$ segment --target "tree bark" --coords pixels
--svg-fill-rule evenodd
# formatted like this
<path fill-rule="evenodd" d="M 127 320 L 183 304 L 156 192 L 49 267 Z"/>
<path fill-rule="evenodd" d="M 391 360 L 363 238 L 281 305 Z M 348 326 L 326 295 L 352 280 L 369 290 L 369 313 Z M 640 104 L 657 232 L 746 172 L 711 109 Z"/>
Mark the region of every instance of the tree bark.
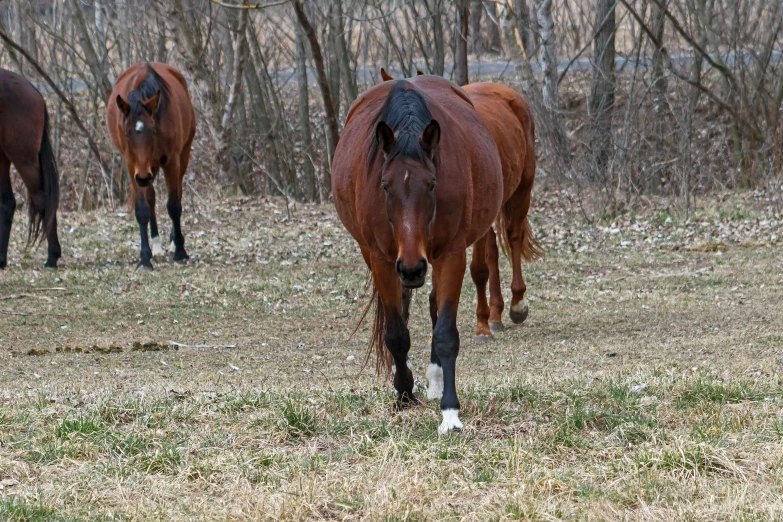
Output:
<path fill-rule="evenodd" d="M 505 44 L 509 57 L 514 64 L 520 84 L 522 93 L 530 105 L 537 131 L 537 136 L 542 144 L 549 172 L 555 175 L 565 178 L 571 177 L 571 153 L 561 112 L 552 110 L 545 102 L 544 94 L 535 76 L 530 63 L 524 53 L 524 48 L 521 41 L 514 32 L 518 29 L 518 22 L 515 18 L 514 13 L 506 9 L 501 19 L 501 26 L 503 30 Z"/>
<path fill-rule="evenodd" d="M 663 168 L 657 165 L 664 163 L 664 156 L 667 107 L 667 85 L 664 73 L 664 61 L 663 44 L 665 33 L 665 24 L 666 20 L 664 10 L 657 3 L 652 2 L 652 14 L 651 29 L 658 43 L 653 42 L 654 47 L 652 69 L 652 82 L 651 91 L 653 95 L 653 108 L 654 112 L 652 141 L 653 145 L 653 165 L 647 175 L 647 190 L 652 193 L 658 193 L 660 190 Z"/>
<path fill-rule="evenodd" d="M 595 19 L 596 35 L 594 39 L 594 57 L 595 67 L 593 71 L 590 105 L 590 121 L 591 125 L 590 146 L 592 153 L 592 165 L 588 165 L 587 175 L 590 180 L 606 182 L 608 178 L 606 174 L 613 149 L 612 126 L 614 109 L 615 87 L 615 16 L 616 0 L 597 0 Z"/>
<path fill-rule="evenodd" d="M 470 46 L 471 52 L 477 56 L 481 55 L 485 49 L 484 48 L 481 29 L 481 25 L 483 14 L 483 0 L 472 0 L 470 7 Z"/>
<path fill-rule="evenodd" d="M 330 165 L 339 139 L 339 128 L 334 109 L 332 97 L 321 48 L 315 30 L 306 15 L 301 0 L 293 0 L 293 5 L 298 21 L 309 41 L 313 58 L 315 64 L 320 88 L 326 112 L 327 140 Z M 327 194 L 331 194 L 331 174 L 325 170 L 323 178 L 324 189 Z"/>
<path fill-rule="evenodd" d="M 455 54 L 454 77 L 454 82 L 461 86 L 469 83 L 467 54 L 468 52 L 469 18 L 470 0 L 457 0 L 457 10 L 455 30 Z"/>
<path fill-rule="evenodd" d="M 85 59 L 95 82 L 96 88 L 99 95 L 106 102 L 112 90 L 112 85 L 108 78 L 106 70 L 103 66 L 103 63 L 95 49 L 92 43 L 84 16 L 81 9 L 79 0 L 70 0 L 70 5 L 73 16 L 74 24 Z"/>
<path fill-rule="evenodd" d="M 307 54 L 305 45 L 305 36 L 301 28 L 297 28 L 296 33 L 297 66 L 298 80 L 298 107 L 301 126 L 304 156 L 303 167 L 303 184 L 301 192 L 304 200 L 313 201 L 316 197 L 316 188 L 313 150 L 312 145 L 311 127 L 309 105 L 309 95 L 307 71 Z"/>
<path fill-rule="evenodd" d="M 335 14 L 335 38 L 336 50 L 339 62 L 340 73 L 344 90 L 346 104 L 350 106 L 358 95 L 358 89 L 350 63 L 350 56 L 348 48 L 345 38 L 345 28 L 344 21 L 343 4 L 342 0 L 335 0 L 336 11 Z"/>

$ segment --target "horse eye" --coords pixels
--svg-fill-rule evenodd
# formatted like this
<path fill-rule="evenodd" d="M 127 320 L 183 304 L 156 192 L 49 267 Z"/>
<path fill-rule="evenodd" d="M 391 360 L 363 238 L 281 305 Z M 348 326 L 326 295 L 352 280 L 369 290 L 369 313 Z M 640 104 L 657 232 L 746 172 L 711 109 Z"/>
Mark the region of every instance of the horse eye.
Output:
<path fill-rule="evenodd" d="M 386 183 L 382 183 L 381 186 L 382 190 L 383 188 L 384 193 L 388 193 L 388 185 Z"/>
<path fill-rule="evenodd" d="M 432 182 L 434 183 L 430 183 L 429 187 L 429 191 L 431 194 L 434 190 L 436 186 L 436 183 Z"/>

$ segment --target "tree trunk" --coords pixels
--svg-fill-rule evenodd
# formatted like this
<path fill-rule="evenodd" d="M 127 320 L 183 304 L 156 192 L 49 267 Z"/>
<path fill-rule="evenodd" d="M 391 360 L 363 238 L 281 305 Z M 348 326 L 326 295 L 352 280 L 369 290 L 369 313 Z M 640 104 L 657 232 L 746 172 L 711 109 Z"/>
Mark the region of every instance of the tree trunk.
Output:
<path fill-rule="evenodd" d="M 483 0 L 472 0 L 470 7 L 470 51 L 477 56 L 479 56 L 483 53 L 484 49 L 483 39 L 482 38 L 481 25 L 483 13 Z"/>
<path fill-rule="evenodd" d="M 528 60 L 534 53 L 536 45 L 532 28 L 536 25 L 531 17 L 531 13 L 528 4 L 528 0 L 513 0 L 513 10 L 516 17 L 516 27 L 518 34 L 519 42 L 522 45 L 523 57 Z"/>
<path fill-rule="evenodd" d="M 533 114 L 538 137 L 543 147 L 548 169 L 553 174 L 566 178 L 571 176 L 571 154 L 562 116 L 559 111 L 555 112 L 545 103 L 544 95 L 534 74 L 530 63 L 525 56 L 523 47 L 515 32 L 518 27 L 518 22 L 511 11 L 506 9 L 501 19 L 501 24 L 503 31 L 505 44 L 509 57 L 514 64 L 521 87 L 522 93 L 530 105 Z"/>
<path fill-rule="evenodd" d="M 455 54 L 454 77 L 454 82 L 461 86 L 469 83 L 468 70 L 468 59 L 467 61 L 469 28 L 468 24 L 469 20 L 469 15 L 470 0 L 457 0 L 457 10 L 455 30 Z"/>
<path fill-rule="evenodd" d="M 662 49 L 665 35 L 665 17 L 664 10 L 656 3 L 652 1 L 652 31 L 660 45 L 653 43 L 654 47 L 652 69 L 652 82 L 651 91 L 653 95 L 653 107 L 654 111 L 652 140 L 653 144 L 653 165 L 648 173 L 647 182 L 647 190 L 652 193 L 659 193 L 663 169 L 660 165 L 664 162 L 665 148 L 666 116 L 668 112 L 667 97 L 667 86 L 664 74 L 664 53 Z"/>
<path fill-rule="evenodd" d="M 486 16 L 486 23 L 489 35 L 488 42 L 488 51 L 497 53 L 502 51 L 502 40 L 499 25 L 498 6 L 495 2 L 486 4 L 494 16 Z"/>
<path fill-rule="evenodd" d="M 112 90 L 112 85 L 109 80 L 102 62 L 92 43 L 86 23 L 81 9 L 79 0 L 70 0 L 70 5 L 74 24 L 85 59 L 93 77 L 99 95 L 104 101 L 107 100 Z M 105 54 L 105 47 L 102 53 Z"/>
<path fill-rule="evenodd" d="M 318 83 L 321 91 L 326 113 L 327 138 L 327 142 L 329 154 L 329 164 L 331 164 L 335 149 L 339 140 L 339 128 L 335 112 L 322 52 L 316 33 L 313 27 L 305 14 L 304 9 L 300 0 L 293 0 L 293 6 L 299 23 L 307 36 L 310 46 L 318 77 Z M 331 176 L 328 170 L 324 170 L 323 183 L 326 194 L 331 194 Z"/>
<path fill-rule="evenodd" d="M 335 46 L 339 63 L 340 74 L 344 91 L 346 105 L 350 106 L 358 95 L 358 88 L 356 82 L 350 63 L 350 54 L 346 43 L 345 36 L 344 16 L 342 0 L 335 0 L 336 11 L 334 20 L 335 38 Z"/>
<path fill-rule="evenodd" d="M 309 108 L 309 96 L 307 70 L 307 54 L 305 45 L 305 36 L 301 28 L 297 28 L 296 33 L 297 66 L 298 80 L 298 105 L 302 136 L 304 156 L 303 165 L 303 180 L 301 194 L 304 200 L 311 201 L 316 200 L 316 186 L 314 164 L 314 156 L 312 146 L 312 133 Z"/>
<path fill-rule="evenodd" d="M 443 76 L 445 72 L 445 46 L 442 15 L 442 0 L 434 0 L 434 7 L 430 12 L 432 16 L 434 48 L 435 54 L 433 58 L 433 67 L 432 74 L 439 76 Z M 429 0 L 425 0 L 425 4 L 429 12 Z"/>
<path fill-rule="evenodd" d="M 613 142 L 612 135 L 612 125 L 614 106 L 615 40 L 615 10 L 616 0 L 597 0 L 595 19 L 596 35 L 594 41 L 594 57 L 595 67 L 593 71 L 590 105 L 590 121 L 591 125 L 590 144 L 593 158 L 592 165 L 588 166 L 587 174 L 589 179 L 604 182 L 608 181 L 607 171 L 612 153 Z"/>

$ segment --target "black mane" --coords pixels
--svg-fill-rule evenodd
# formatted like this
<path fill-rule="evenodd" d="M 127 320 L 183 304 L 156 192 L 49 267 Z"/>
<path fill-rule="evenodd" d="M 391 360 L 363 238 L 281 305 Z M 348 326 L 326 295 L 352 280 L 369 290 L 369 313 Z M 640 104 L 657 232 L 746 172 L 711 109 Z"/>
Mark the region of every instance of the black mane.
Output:
<path fill-rule="evenodd" d="M 147 75 L 137 89 L 131 92 L 128 96 L 128 102 L 131 108 L 129 118 L 138 118 L 144 110 L 142 102 L 152 97 L 158 92 L 160 92 L 160 98 L 157 111 L 155 115 L 156 121 L 165 112 L 169 101 L 170 91 L 168 83 L 147 63 Z"/>
<path fill-rule="evenodd" d="M 389 159 L 397 158 L 412 159 L 424 163 L 430 161 L 428 154 L 422 147 L 419 139 L 425 129 L 433 119 L 425 100 L 419 91 L 413 88 L 407 80 L 398 80 L 390 91 L 375 123 L 383 121 L 394 131 L 396 141 L 388 155 Z M 379 147 L 377 140 L 374 140 L 369 158 L 371 165 L 375 160 Z M 438 162 L 436 154 L 434 161 L 436 166 Z"/>

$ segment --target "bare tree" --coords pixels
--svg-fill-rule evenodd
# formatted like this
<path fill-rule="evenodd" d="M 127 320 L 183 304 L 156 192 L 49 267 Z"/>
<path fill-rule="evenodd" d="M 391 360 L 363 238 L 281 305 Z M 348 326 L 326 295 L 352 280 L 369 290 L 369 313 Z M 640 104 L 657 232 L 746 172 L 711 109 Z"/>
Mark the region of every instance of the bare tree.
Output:
<path fill-rule="evenodd" d="M 470 6 L 470 0 L 457 0 L 457 10 L 455 30 L 455 48 L 454 81 L 459 85 L 465 85 L 469 83 L 468 72 L 468 46 Z"/>
<path fill-rule="evenodd" d="M 593 161 L 588 163 L 588 177 L 603 182 L 607 181 L 606 173 L 612 154 L 613 141 L 612 136 L 612 125 L 614 109 L 615 69 L 615 32 L 616 28 L 615 17 L 616 0 L 597 0 L 595 15 L 596 31 L 594 41 L 594 66 L 590 102 L 590 114 L 591 128 L 590 145 Z"/>

